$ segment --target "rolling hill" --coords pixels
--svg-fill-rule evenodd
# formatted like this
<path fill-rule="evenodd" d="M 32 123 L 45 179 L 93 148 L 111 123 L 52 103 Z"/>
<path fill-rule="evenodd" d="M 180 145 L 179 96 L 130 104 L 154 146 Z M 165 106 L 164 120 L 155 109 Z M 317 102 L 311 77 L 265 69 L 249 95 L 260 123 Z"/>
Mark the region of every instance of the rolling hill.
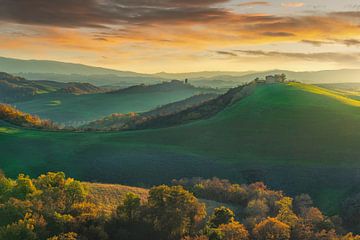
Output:
<path fill-rule="evenodd" d="M 65 74 L 96 75 L 97 74 L 115 74 L 121 76 L 140 76 L 142 75 L 134 72 L 126 71 L 121 71 L 110 69 L 85 65 L 81 64 L 61 62 L 57 61 L 43 60 L 28 60 L 9 58 L 0 57 L 0 71 L 8 72 L 13 73 L 18 73 L 20 68 L 22 73 L 42 73 Z"/>
<path fill-rule="evenodd" d="M 8 72 L 25 78 L 31 80 L 36 80 L 43 79 L 61 82 L 77 82 L 90 83 L 97 86 L 126 87 L 139 84 L 151 84 L 160 83 L 163 81 L 178 79 L 179 80 L 189 79 L 191 84 L 200 87 L 207 87 L 228 88 L 236 86 L 240 84 L 249 82 L 258 77 L 262 77 L 281 73 L 285 73 L 288 77 L 288 79 L 301 81 L 305 83 L 325 83 L 360 82 L 360 69 L 347 69 L 301 72 L 282 70 L 273 70 L 256 72 L 256 71 L 239 72 L 233 71 L 206 71 L 198 72 L 168 73 L 164 72 L 153 74 L 148 74 L 116 70 L 84 65 L 80 64 L 41 60 L 26 60 L 0 57 L 0 71 Z"/>
<path fill-rule="evenodd" d="M 95 183 L 85 182 L 84 184 L 89 191 L 88 200 L 95 204 L 103 210 L 108 214 L 111 215 L 116 208 L 121 204 L 125 197 L 127 193 L 133 193 L 139 196 L 142 202 L 146 202 L 149 194 L 149 189 L 117 184 L 109 184 Z M 239 206 L 233 204 L 223 203 L 207 199 L 199 199 L 201 203 L 205 203 L 208 216 L 212 216 L 211 215 L 216 207 L 225 206 L 233 210 L 233 211 L 238 210 Z"/>
<path fill-rule="evenodd" d="M 216 176 L 238 182 L 252 182 L 261 180 L 274 189 L 284 189 L 286 193 L 295 194 L 306 192 L 310 194 L 318 205 L 328 213 L 336 212 L 342 200 L 351 193 L 359 191 L 360 153 L 358 149 L 358 139 L 360 139 L 360 109 L 357 101 L 319 87 L 295 83 L 285 84 L 265 84 L 257 86 L 250 95 L 235 102 L 209 118 L 167 128 L 135 131 L 102 133 L 88 132 L 83 133 L 49 132 L 23 129 L 4 125 L 0 128 L 0 165 L 8 175 L 13 176 L 20 172 L 25 172 L 35 175 L 47 171 L 64 171 L 79 179 L 106 182 L 115 182 L 142 186 L 168 182 L 175 178 L 198 176 L 207 177 Z"/>
<path fill-rule="evenodd" d="M 320 87 L 326 88 L 331 90 L 336 91 L 351 98 L 358 100 L 360 100 L 360 83 L 335 83 L 331 84 L 319 84 Z"/>
<path fill-rule="evenodd" d="M 20 126 L 33 129 L 47 129 L 56 130 L 58 126 L 54 125 L 51 121 L 41 119 L 37 116 L 22 112 L 13 107 L 9 105 L 3 104 L 0 103 L 0 119 L 5 122 L 18 126 Z"/>
<path fill-rule="evenodd" d="M 76 82 L 64 83 L 52 81 L 47 81 L 43 80 L 39 81 L 33 81 L 27 80 L 21 77 L 14 76 L 0 71 L 0 102 L 10 102 L 27 100 L 37 95 L 55 92 L 64 93 L 78 94 L 82 94 L 97 93 L 104 92 L 105 90 L 87 83 L 80 83 Z"/>
<path fill-rule="evenodd" d="M 156 119 L 163 118 L 167 116 L 175 116 L 176 114 L 195 107 L 201 106 L 205 103 L 217 98 L 219 95 L 212 93 L 208 93 L 206 94 L 201 94 L 190 97 L 183 100 L 167 104 L 143 113 L 113 114 L 104 118 L 91 122 L 80 127 L 82 129 L 107 131 L 136 129 L 141 127 L 139 126 L 144 126 L 146 122 L 154 121 Z"/>
<path fill-rule="evenodd" d="M 197 86 L 208 87 L 217 87 L 221 88 L 232 87 L 242 83 L 246 83 L 251 81 L 256 78 L 263 78 L 268 75 L 286 74 L 287 78 L 291 80 L 295 80 L 310 84 L 321 84 L 332 83 L 332 84 L 345 82 L 352 83 L 360 83 L 360 69 L 340 69 L 338 70 L 329 70 L 309 72 L 299 72 L 283 70 L 275 70 L 259 72 L 255 72 L 237 76 L 232 73 L 225 73 L 221 75 L 215 75 L 208 77 L 196 77 L 191 79 L 192 83 Z"/>
<path fill-rule="evenodd" d="M 79 95 L 64 93 L 59 91 L 55 93 L 38 95 L 27 101 L 14 102 L 14 105 L 20 110 L 34 114 L 46 119 L 50 119 L 58 123 L 74 126 L 78 126 L 104 117 L 114 113 L 144 112 L 166 104 L 182 100 L 197 94 L 205 93 L 218 92 L 217 90 L 209 89 L 197 88 L 191 85 L 183 83 L 179 81 L 173 81 L 171 82 L 165 82 L 154 85 L 143 85 L 135 86 L 108 93 L 100 93 L 83 95 Z"/>

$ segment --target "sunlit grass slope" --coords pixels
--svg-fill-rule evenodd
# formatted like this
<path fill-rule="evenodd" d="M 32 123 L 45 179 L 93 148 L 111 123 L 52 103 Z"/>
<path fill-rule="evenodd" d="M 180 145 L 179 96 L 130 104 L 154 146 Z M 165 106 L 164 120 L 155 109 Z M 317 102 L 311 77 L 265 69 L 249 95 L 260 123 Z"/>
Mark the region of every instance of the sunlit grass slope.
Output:
<path fill-rule="evenodd" d="M 44 119 L 50 119 L 55 122 L 70 125 L 79 125 L 105 117 L 113 113 L 143 112 L 148 111 L 160 106 L 185 99 L 200 93 L 206 92 L 206 90 L 194 87 L 190 88 L 179 87 L 178 89 L 175 88 L 171 91 L 147 91 L 146 89 L 138 92 L 120 93 L 107 94 L 109 93 L 101 93 L 81 95 L 76 95 L 64 93 L 58 93 L 39 95 L 34 97 L 29 101 L 13 103 L 19 109 L 27 113 L 35 114 Z"/>
<path fill-rule="evenodd" d="M 148 196 L 148 189 L 116 184 L 112 184 L 90 183 L 84 183 L 89 193 L 88 196 L 89 200 L 99 206 L 103 209 L 110 214 L 114 210 L 121 204 L 125 197 L 129 193 L 133 193 L 139 196 L 143 202 L 147 200 Z"/>
<path fill-rule="evenodd" d="M 92 183 L 86 182 L 88 183 L 84 183 L 88 192 L 88 197 L 89 201 L 94 203 L 98 206 L 108 214 L 112 214 L 115 209 L 122 203 L 125 197 L 129 193 L 133 193 L 139 196 L 142 202 L 146 202 L 149 194 L 149 189 L 129 186 L 117 184 L 112 184 Z M 212 214 L 215 208 L 222 206 L 226 206 L 236 212 L 239 207 L 235 205 L 224 203 L 214 201 L 205 199 L 198 199 L 205 204 L 208 216 Z"/>
<path fill-rule="evenodd" d="M 315 94 L 318 94 L 333 98 L 346 104 L 351 105 L 356 107 L 360 107 L 360 101 L 353 99 L 347 97 L 341 94 L 341 92 L 331 91 L 333 90 L 326 89 L 312 85 L 305 84 L 293 82 L 289 83 L 287 83 L 291 86 L 295 86 L 296 87 Z"/>
<path fill-rule="evenodd" d="M 46 171 L 64 171 L 78 179 L 141 185 L 149 185 L 167 182 L 174 178 L 197 176 L 209 177 L 216 176 L 240 182 L 263 181 L 274 189 L 283 189 L 290 194 L 306 192 L 311 194 L 320 206 L 329 212 L 335 212 L 341 199 L 358 188 L 360 177 L 360 153 L 359 149 L 360 129 L 360 108 L 327 94 L 318 94 L 304 85 L 290 84 L 259 85 L 252 95 L 227 108 L 212 118 L 170 128 L 112 133 L 72 133 L 46 132 L 17 129 L 4 125 L 0 134 L 0 166 L 8 175 L 13 176 L 20 172 L 26 172 L 35 176 Z"/>

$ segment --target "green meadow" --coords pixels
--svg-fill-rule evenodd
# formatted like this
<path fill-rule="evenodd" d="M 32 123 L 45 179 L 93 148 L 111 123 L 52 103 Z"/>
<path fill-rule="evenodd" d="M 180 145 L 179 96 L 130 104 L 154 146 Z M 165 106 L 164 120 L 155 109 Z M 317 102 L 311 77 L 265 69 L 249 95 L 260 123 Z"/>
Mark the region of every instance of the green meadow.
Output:
<path fill-rule="evenodd" d="M 0 124 L 0 167 L 11 177 L 23 172 L 36 176 L 47 171 L 63 171 L 79 180 L 147 186 L 168 182 L 175 178 L 199 176 L 227 178 L 235 182 L 243 183 L 263 181 L 274 189 L 282 189 L 289 194 L 309 193 L 320 207 L 328 213 L 336 213 L 342 199 L 357 188 L 360 180 L 360 153 L 359 149 L 360 131 L 360 108 L 356 101 L 320 88 L 294 83 L 287 84 L 268 84 L 257 87 L 252 95 L 230 106 L 211 118 L 169 128 L 135 131 L 102 133 L 88 132 L 50 132 L 20 129 L 3 123 Z M 22 110 L 32 112 L 45 108 L 41 103 L 59 100 L 55 98 L 46 101 L 28 103 L 18 107 Z M 63 110 L 76 113 L 82 110 L 81 105 L 70 105 L 70 99 L 60 99 L 61 104 L 50 107 L 61 106 Z M 139 111 L 145 107 L 136 108 L 136 102 L 127 111 Z M 47 110 L 47 117 L 56 116 L 56 111 Z M 152 104 L 160 104 L 162 96 L 156 100 L 152 97 Z M 120 110 L 122 101 L 120 99 L 116 102 Z M 90 98 L 86 103 L 92 105 Z M 101 111 L 94 107 L 94 112 Z"/>
<path fill-rule="evenodd" d="M 13 104 L 22 111 L 37 115 L 44 119 L 50 119 L 55 122 L 70 125 L 80 125 L 86 122 L 93 121 L 114 113 L 145 112 L 160 106 L 188 98 L 192 96 L 206 91 L 196 88 L 180 88 L 175 90 L 166 92 L 162 91 L 150 91 L 123 93 L 102 93 L 78 95 L 63 93 L 53 93 L 38 95 L 27 101 L 18 102 Z"/>

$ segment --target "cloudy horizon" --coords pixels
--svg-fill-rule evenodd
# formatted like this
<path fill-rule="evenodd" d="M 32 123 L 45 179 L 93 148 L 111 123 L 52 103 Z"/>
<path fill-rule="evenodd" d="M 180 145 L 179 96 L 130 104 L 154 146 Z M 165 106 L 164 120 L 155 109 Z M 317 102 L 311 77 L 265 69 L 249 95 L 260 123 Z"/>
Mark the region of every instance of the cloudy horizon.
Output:
<path fill-rule="evenodd" d="M 148 73 L 163 72 L 226 71 L 259 71 L 271 69 L 280 69 L 300 71 L 309 71 L 348 68 L 357 68 L 360 63 L 360 2 L 345 0 L 340 3 L 336 0 L 294 1 L 275 0 L 270 1 L 208 0 L 193 1 L 189 0 L 180 1 L 172 0 L 55 0 L 51 1 L 41 0 L 0 0 L 0 56 L 25 59 L 43 59 L 78 63 L 116 69 Z"/>

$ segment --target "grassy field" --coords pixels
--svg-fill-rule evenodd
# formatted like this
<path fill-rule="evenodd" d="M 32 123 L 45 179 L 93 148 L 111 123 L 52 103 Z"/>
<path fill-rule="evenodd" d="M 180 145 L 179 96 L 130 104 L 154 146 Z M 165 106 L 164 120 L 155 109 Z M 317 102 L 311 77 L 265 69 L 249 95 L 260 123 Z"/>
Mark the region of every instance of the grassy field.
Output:
<path fill-rule="evenodd" d="M 124 185 L 114 184 L 110 184 L 92 183 L 84 183 L 89 194 L 88 195 L 89 201 L 94 203 L 99 206 L 103 209 L 109 214 L 110 214 L 121 204 L 125 197 L 127 193 L 132 193 L 136 194 L 141 198 L 142 202 L 146 201 L 148 197 L 148 189 L 133 187 Z"/>
<path fill-rule="evenodd" d="M 235 182 L 245 183 L 261 180 L 274 189 L 283 189 L 288 194 L 292 195 L 305 192 L 310 194 L 318 205 L 329 214 L 336 212 L 342 199 L 355 191 L 359 191 L 360 173 L 360 152 L 358 146 L 360 135 L 360 108 L 355 104 L 351 104 L 332 92 L 326 94 L 315 87 L 296 84 L 273 84 L 258 87 L 253 94 L 228 108 L 211 118 L 176 127 L 139 131 L 104 133 L 79 133 L 47 132 L 18 129 L 4 124 L 0 129 L 0 167 L 10 176 L 14 176 L 20 172 L 25 172 L 35 176 L 46 171 L 63 171 L 79 180 L 127 184 L 141 186 L 149 186 L 153 184 L 168 183 L 171 179 L 196 176 L 209 177 L 216 176 L 229 179 Z"/>
<path fill-rule="evenodd" d="M 143 92 L 129 93 L 120 93 L 108 94 L 104 93 L 80 95 L 76 95 L 59 93 L 39 95 L 34 97 L 29 101 L 13 103 L 15 106 L 22 111 L 37 115 L 44 119 L 50 119 L 58 123 L 62 123 L 68 125 L 77 126 L 87 122 L 96 120 L 114 113 L 145 112 L 157 107 L 163 105 L 185 99 L 192 96 L 203 92 L 203 90 L 195 88 L 182 88 L 172 91 Z"/>
<path fill-rule="evenodd" d="M 94 203 L 102 208 L 107 214 L 111 214 L 123 201 L 127 193 L 133 193 L 139 196 L 142 202 L 146 202 L 149 194 L 149 190 L 144 188 L 133 187 L 124 185 L 114 184 L 91 183 L 87 182 L 88 183 L 84 183 L 86 187 L 89 192 L 88 197 L 89 201 Z M 209 216 L 213 213 L 214 209 L 221 206 L 225 206 L 231 209 L 235 212 L 237 211 L 239 207 L 235 205 L 227 204 L 205 199 L 200 199 L 200 201 L 206 205 L 207 215 Z"/>

